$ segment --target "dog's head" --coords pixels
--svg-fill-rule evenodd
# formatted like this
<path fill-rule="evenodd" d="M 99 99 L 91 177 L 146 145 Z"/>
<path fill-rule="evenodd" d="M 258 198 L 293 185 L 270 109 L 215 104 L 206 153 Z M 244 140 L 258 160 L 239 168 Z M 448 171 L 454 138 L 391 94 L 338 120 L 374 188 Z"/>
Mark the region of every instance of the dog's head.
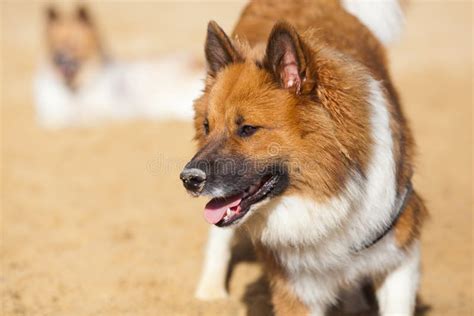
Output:
<path fill-rule="evenodd" d="M 255 49 L 251 51 L 247 45 L 232 41 L 214 21 L 209 23 L 205 51 L 208 67 L 208 75 L 203 95 L 195 101 L 195 128 L 199 150 L 181 173 L 181 178 L 187 190 L 194 195 L 206 195 L 212 198 L 205 208 L 205 216 L 208 222 L 222 227 L 245 221 L 251 213 L 257 213 L 260 206 L 265 202 L 285 194 L 307 194 L 320 198 L 336 194 L 349 171 L 354 150 L 345 148 L 345 144 L 353 142 L 349 137 L 360 137 L 361 147 L 357 149 L 363 152 L 367 136 L 361 124 L 367 123 L 363 120 L 357 122 L 349 120 L 341 122 L 345 112 L 364 117 L 364 106 L 359 106 L 364 92 L 360 78 L 352 75 L 356 67 L 336 58 L 329 52 L 308 45 L 292 26 L 284 22 L 277 23 L 271 32 L 266 46 L 257 58 Z M 339 133 L 352 128 L 353 135 Z M 347 110 L 352 105 L 356 110 Z"/>
<path fill-rule="evenodd" d="M 102 55 L 101 47 L 97 30 L 90 14 L 86 7 L 82 6 L 78 6 L 72 12 L 63 12 L 52 6 L 46 8 L 46 31 L 48 50 L 51 62 L 57 72 L 68 86 L 73 89 L 77 87 L 85 69 L 88 64 L 92 64 L 101 59 Z"/>

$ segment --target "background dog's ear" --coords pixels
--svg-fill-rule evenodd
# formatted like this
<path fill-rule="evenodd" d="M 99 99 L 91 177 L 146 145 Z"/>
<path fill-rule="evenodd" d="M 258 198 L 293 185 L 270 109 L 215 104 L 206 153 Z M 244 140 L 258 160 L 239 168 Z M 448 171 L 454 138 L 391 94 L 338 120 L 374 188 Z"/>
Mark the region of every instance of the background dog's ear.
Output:
<path fill-rule="evenodd" d="M 88 8 L 85 5 L 81 4 L 76 7 L 76 16 L 78 20 L 88 24 L 90 24 L 92 20 L 91 15 L 89 12 Z"/>
<path fill-rule="evenodd" d="M 264 61 L 264 65 L 272 74 L 284 89 L 294 88 L 297 94 L 301 93 L 302 84 L 305 79 L 307 64 L 304 45 L 295 29 L 289 24 L 285 22 L 278 22 L 273 28 L 270 34 L 266 50 L 266 55 Z"/>
<path fill-rule="evenodd" d="M 207 36 L 205 44 L 205 54 L 207 62 L 208 70 L 209 75 L 214 76 L 220 70 L 224 67 L 234 62 L 242 60 L 239 54 L 228 37 L 225 33 L 215 21 L 210 21 L 208 25 L 207 32 Z"/>
<path fill-rule="evenodd" d="M 59 17 L 58 13 L 56 9 L 53 5 L 48 5 L 45 10 L 47 22 L 52 22 L 56 21 Z"/>

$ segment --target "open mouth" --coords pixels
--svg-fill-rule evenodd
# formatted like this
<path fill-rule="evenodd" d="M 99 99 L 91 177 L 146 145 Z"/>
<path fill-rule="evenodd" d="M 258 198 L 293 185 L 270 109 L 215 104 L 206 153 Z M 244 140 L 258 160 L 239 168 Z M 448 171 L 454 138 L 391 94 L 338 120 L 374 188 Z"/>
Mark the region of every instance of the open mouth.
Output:
<path fill-rule="evenodd" d="M 56 54 L 53 58 L 54 63 L 56 66 L 58 70 L 64 78 L 68 81 L 72 80 L 74 76 L 75 76 L 79 69 L 80 64 L 78 60 L 74 58 L 65 56 L 60 54 Z"/>
<path fill-rule="evenodd" d="M 242 192 L 231 196 L 215 198 L 209 201 L 205 207 L 204 214 L 206 221 L 217 226 L 222 227 L 228 226 L 235 223 L 246 215 L 252 205 L 261 201 L 267 197 L 272 191 L 279 180 L 280 176 L 278 175 L 266 175 L 259 182 L 250 186 Z"/>
<path fill-rule="evenodd" d="M 61 73 L 66 79 L 66 80 L 70 80 L 74 77 L 77 72 L 79 68 L 79 64 L 76 62 L 70 61 L 72 62 L 64 63 L 58 66 Z"/>

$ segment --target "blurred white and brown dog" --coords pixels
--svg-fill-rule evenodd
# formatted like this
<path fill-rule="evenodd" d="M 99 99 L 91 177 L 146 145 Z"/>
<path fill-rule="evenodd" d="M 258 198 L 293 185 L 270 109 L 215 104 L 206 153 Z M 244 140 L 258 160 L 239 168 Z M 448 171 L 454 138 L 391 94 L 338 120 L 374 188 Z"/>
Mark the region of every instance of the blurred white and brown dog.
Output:
<path fill-rule="evenodd" d="M 35 79 L 35 100 L 38 120 L 42 126 L 52 128 L 89 124 L 105 120 L 121 120 L 133 118 L 140 118 L 161 120 L 166 119 L 191 120 L 193 116 L 192 102 L 199 94 L 203 86 L 204 70 L 191 54 L 183 53 L 164 56 L 151 61 L 118 62 L 111 58 L 106 52 L 97 27 L 89 11 L 83 6 L 76 7 L 72 10 L 61 10 L 50 5 L 46 11 L 46 26 L 47 60 L 40 68 Z"/>
<path fill-rule="evenodd" d="M 368 282 L 374 286 L 381 315 L 413 315 L 419 278 L 421 228 L 427 213 L 423 202 L 412 186 L 414 141 L 389 74 L 385 46 L 400 30 L 403 18 L 399 4 L 396 0 L 372 1 L 303 0 L 287 1 L 253 0 L 246 6 L 230 38 L 214 21 L 209 23 L 205 48 L 208 70 L 204 94 L 195 101 L 195 127 L 199 150 L 179 175 L 190 194 L 211 198 L 204 209 L 205 220 L 212 224 L 203 271 L 196 295 L 203 300 L 226 297 L 225 282 L 234 227 L 242 227 L 250 235 L 270 282 L 274 310 L 277 315 L 323 315 L 342 298 L 342 294 Z"/>

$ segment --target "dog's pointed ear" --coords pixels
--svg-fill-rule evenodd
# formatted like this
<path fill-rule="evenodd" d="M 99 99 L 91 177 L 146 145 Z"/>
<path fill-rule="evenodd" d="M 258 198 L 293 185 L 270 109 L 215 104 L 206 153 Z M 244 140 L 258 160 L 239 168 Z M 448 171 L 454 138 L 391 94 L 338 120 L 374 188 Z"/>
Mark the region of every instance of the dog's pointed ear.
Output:
<path fill-rule="evenodd" d="M 242 59 L 229 38 L 225 33 L 215 21 L 210 21 L 208 25 L 207 32 L 207 36 L 205 44 L 205 55 L 207 63 L 208 71 L 208 75 L 214 76 L 223 68 L 228 65 L 235 62 L 241 61 Z"/>
<path fill-rule="evenodd" d="M 92 18 L 88 8 L 84 5 L 83 4 L 79 4 L 76 8 L 76 17 L 78 20 L 87 24 L 91 24 L 92 20 Z"/>
<path fill-rule="evenodd" d="M 47 22 L 52 22 L 56 21 L 59 17 L 59 15 L 56 9 L 53 5 L 48 5 L 45 10 L 45 14 Z"/>
<path fill-rule="evenodd" d="M 264 64 L 267 70 L 271 72 L 277 82 L 285 89 L 294 89 L 298 95 L 301 93 L 302 85 L 305 80 L 307 65 L 306 49 L 300 37 L 293 26 L 285 22 L 277 22 L 270 33 L 265 55 Z"/>

